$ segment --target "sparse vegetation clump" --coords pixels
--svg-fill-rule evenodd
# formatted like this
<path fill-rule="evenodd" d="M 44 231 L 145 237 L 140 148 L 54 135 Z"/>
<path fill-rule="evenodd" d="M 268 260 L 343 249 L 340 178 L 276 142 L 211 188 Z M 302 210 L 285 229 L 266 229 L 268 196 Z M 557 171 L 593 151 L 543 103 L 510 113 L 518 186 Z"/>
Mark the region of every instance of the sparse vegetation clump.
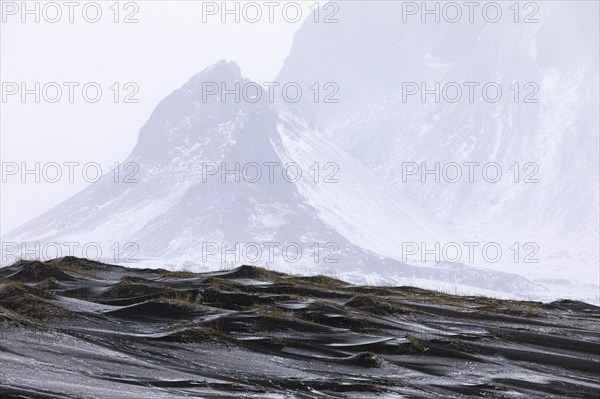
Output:
<path fill-rule="evenodd" d="M 0 306 L 18 315 L 23 319 L 36 320 L 42 321 L 57 317 L 65 317 L 69 316 L 71 312 L 64 308 L 50 301 L 51 295 L 35 288 L 27 286 L 22 283 L 14 281 L 5 281 L 0 284 Z M 12 313 L 5 312 L 5 318 L 10 318 Z"/>
<path fill-rule="evenodd" d="M 175 303 L 190 304 L 197 303 L 199 293 L 195 290 L 169 290 L 160 296 L 160 299 Z"/>
<path fill-rule="evenodd" d="M 317 275 L 315 276 L 286 277 L 283 281 L 293 284 L 305 285 L 324 288 L 326 289 L 337 290 L 341 288 L 346 287 L 349 285 L 348 283 L 338 279 L 332 277 L 321 275 Z"/>
<path fill-rule="evenodd" d="M 373 314 L 386 315 L 391 315 L 399 313 L 407 313 L 406 309 L 398 305 L 396 305 L 373 295 L 363 295 L 365 294 L 355 296 L 345 303 L 346 306 Z"/>
<path fill-rule="evenodd" d="M 64 262 L 58 262 L 53 266 L 67 273 L 79 276 L 91 278 L 96 278 L 97 276 L 96 270 L 92 268 L 87 268 L 79 264 L 71 262 L 67 262 L 63 261 Z"/>
<path fill-rule="evenodd" d="M 170 278 L 187 279 L 197 277 L 197 274 L 188 270 L 172 271 L 164 270 L 166 271 L 162 271 L 162 274 L 166 277 Z"/>
<path fill-rule="evenodd" d="M 266 269 L 262 267 L 256 266 L 243 265 L 219 276 L 220 278 L 227 279 L 251 279 L 261 281 L 273 281 L 277 278 L 283 276 L 283 274 L 278 272 Z"/>

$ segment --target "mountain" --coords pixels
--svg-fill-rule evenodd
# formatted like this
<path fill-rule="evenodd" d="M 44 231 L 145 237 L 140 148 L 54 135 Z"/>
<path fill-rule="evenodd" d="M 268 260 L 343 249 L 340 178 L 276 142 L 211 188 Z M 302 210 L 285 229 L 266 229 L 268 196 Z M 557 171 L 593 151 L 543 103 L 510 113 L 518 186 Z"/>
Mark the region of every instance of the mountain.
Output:
<path fill-rule="evenodd" d="M 200 270 L 245 262 L 270 266 L 299 273 L 319 272 L 339 275 L 356 282 L 397 284 L 401 281 L 432 282 L 442 287 L 460 285 L 472 290 L 495 290 L 514 294 L 540 288 L 517 275 L 446 263 L 412 266 L 395 257 L 386 257 L 401 242 L 433 242 L 458 239 L 452 229 L 420 208 L 404 195 L 326 139 L 306 105 L 271 102 L 266 92 L 257 100 L 223 101 L 220 96 L 207 96 L 207 84 L 214 82 L 224 83 L 226 88 L 249 84 L 235 63 L 221 61 L 191 78 L 187 83 L 160 102 L 140 132 L 137 144 L 123 164 L 122 176 L 128 175 L 128 168 L 135 164 L 137 182 L 115 181 L 112 172 L 73 197 L 3 237 L 4 242 L 49 243 L 98 243 L 106 259 L 117 246 L 121 261 L 141 259 L 143 264 L 166 260 Z M 295 165 L 284 175 L 284 165 Z M 298 169 L 303 173 L 298 180 L 293 175 Z M 266 165 L 273 165 L 271 178 Z"/>
<path fill-rule="evenodd" d="M 334 82 L 339 88 L 335 104 L 316 103 L 311 105 L 328 138 L 428 211 L 451 225 L 466 242 L 498 243 L 508 254 L 516 241 L 520 250 L 518 262 L 509 256 L 497 263 L 480 262 L 491 268 L 514 271 L 533 279 L 562 282 L 551 289 L 578 292 L 591 283 L 590 292 L 598 290 L 599 152 L 599 64 L 598 3 L 578 2 L 568 5 L 546 2 L 535 13 L 536 23 L 515 23 L 508 2 L 503 7 L 504 17 L 497 23 L 486 22 L 477 11 L 472 24 L 464 16 L 457 24 L 445 21 L 422 23 L 420 13 L 403 21 L 404 2 L 379 2 L 377 7 L 358 2 L 341 4 L 335 24 L 316 24 L 308 19 L 297 33 L 291 52 L 276 80 L 310 86 L 314 82 Z M 432 175 L 421 174 L 425 169 L 434 170 L 438 162 L 441 176 L 437 183 Z M 435 89 L 436 81 L 440 85 L 438 101 L 432 93 L 422 98 L 423 89 Z M 473 182 L 468 179 L 469 163 L 478 163 Z M 493 97 L 496 86 L 502 88 L 502 95 L 497 102 Z M 491 89 L 487 98 L 483 98 L 483 88 L 487 83 Z M 538 263 L 523 263 L 524 255 L 529 255 Z M 469 84 L 475 87 L 472 102 L 469 96 Z M 494 183 L 496 170 L 502 171 L 501 179 Z M 463 176 L 454 183 L 457 169 Z M 493 173 L 483 176 L 483 166 Z"/>

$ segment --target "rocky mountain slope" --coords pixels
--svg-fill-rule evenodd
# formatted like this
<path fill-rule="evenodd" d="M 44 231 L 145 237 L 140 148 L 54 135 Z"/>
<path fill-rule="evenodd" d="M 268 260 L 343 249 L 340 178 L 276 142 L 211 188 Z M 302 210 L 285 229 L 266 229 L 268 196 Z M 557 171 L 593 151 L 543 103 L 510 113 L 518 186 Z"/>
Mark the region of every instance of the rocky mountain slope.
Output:
<path fill-rule="evenodd" d="M 104 254 L 114 255 L 110 249 L 117 243 L 123 260 L 170 260 L 203 268 L 218 268 L 225 264 L 252 263 L 258 265 L 273 265 L 304 273 L 318 272 L 343 275 L 350 281 L 388 284 L 409 279 L 459 285 L 472 290 L 492 290 L 514 294 L 544 289 L 516 275 L 446 263 L 412 266 L 397 258 L 385 258 L 386 252 L 403 242 L 431 243 L 458 239 L 456 234 L 440 220 L 424 211 L 406 196 L 331 143 L 323 136 L 310 111 L 300 105 L 270 102 L 266 93 L 257 101 L 222 101 L 220 96 L 205 96 L 206 82 L 223 82 L 228 87 L 248 84 L 235 63 L 222 61 L 195 76 L 159 104 L 141 131 L 137 145 L 123 165 L 136 165 L 135 183 L 124 179 L 115 184 L 113 173 L 108 173 L 97 183 L 44 214 L 3 237 L 3 241 L 25 243 L 80 243 L 79 250 L 87 242 L 98 243 Z"/>
<path fill-rule="evenodd" d="M 428 211 L 451 224 L 465 241 L 500 243 L 505 250 L 516 243 L 535 243 L 537 263 L 516 262 L 508 257 L 487 267 L 514 271 L 533 279 L 565 279 L 577 285 L 598 280 L 599 160 L 599 61 L 598 4 L 587 2 L 544 2 L 535 9 L 521 9 L 519 24 L 510 3 L 501 3 L 502 17 L 495 23 L 486 22 L 478 8 L 471 23 L 464 7 L 461 20 L 452 24 L 442 17 L 437 23 L 434 15 L 423 16 L 421 7 L 415 14 L 407 13 L 404 2 L 360 2 L 340 5 L 335 24 L 315 24 L 308 20 L 296 35 L 293 47 L 277 80 L 309 85 L 313 82 L 336 82 L 338 103 L 311 105 L 330 139 Z M 439 177 L 424 172 L 435 170 L 438 163 Z M 472 182 L 468 163 L 475 164 Z M 502 176 L 495 182 L 496 171 Z"/>

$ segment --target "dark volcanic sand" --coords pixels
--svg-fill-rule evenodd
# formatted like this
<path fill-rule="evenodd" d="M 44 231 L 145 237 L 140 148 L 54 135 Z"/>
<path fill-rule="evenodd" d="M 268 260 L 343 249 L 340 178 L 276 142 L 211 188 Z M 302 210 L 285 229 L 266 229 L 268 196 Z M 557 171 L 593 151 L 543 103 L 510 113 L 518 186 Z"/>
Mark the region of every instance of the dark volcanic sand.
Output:
<path fill-rule="evenodd" d="M 548 304 L 455 296 L 407 287 L 357 287 L 326 277 L 294 277 L 246 265 L 230 271 L 200 274 L 123 268 L 71 257 L 44 262 L 22 261 L 0 270 L 0 396 L 4 398 L 125 398 L 451 398 L 481 397 L 498 398 L 600 398 L 600 346 L 598 333 L 600 308 L 579 302 L 563 301 Z"/>

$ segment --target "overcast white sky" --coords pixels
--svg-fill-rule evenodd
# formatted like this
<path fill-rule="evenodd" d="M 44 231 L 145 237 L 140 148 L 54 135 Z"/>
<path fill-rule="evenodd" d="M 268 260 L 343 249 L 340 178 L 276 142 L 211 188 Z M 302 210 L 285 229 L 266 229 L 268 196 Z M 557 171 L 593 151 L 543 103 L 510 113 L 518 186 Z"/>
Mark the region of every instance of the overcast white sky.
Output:
<path fill-rule="evenodd" d="M 47 23 L 42 13 L 45 2 L 40 2 L 40 23 L 36 23 L 33 16 L 28 16 L 25 23 L 21 22 L 21 9 L 14 16 L 6 3 L 22 3 L 2 1 L 4 19 L 0 25 L 0 81 L 5 82 L 26 82 L 29 88 L 35 83 L 62 82 L 98 82 L 104 91 L 99 102 L 92 104 L 82 99 L 80 87 L 75 89 L 75 103 L 68 103 L 68 90 L 63 86 L 63 98 L 54 104 L 43 101 L 36 105 L 31 94 L 23 104 L 17 94 L 0 103 L 0 155 L 5 169 L 10 162 L 25 162 L 30 168 L 35 163 L 62 162 L 99 163 L 106 172 L 108 165 L 123 161 L 134 146 L 139 130 L 159 101 L 199 71 L 221 59 L 235 60 L 245 76 L 258 82 L 273 80 L 290 49 L 295 32 L 310 12 L 309 8 L 315 2 L 303 2 L 302 20 L 296 23 L 287 22 L 275 8 L 273 23 L 269 23 L 266 12 L 258 23 L 234 22 L 221 23 L 219 16 L 207 16 L 208 22 L 202 22 L 202 1 L 135 1 L 139 8 L 134 16 L 140 22 L 129 24 L 113 22 L 114 11 L 109 8 L 114 2 L 100 2 L 103 14 L 99 22 L 92 24 L 82 18 L 81 7 L 74 10 L 74 23 L 68 23 L 68 7 L 61 7 L 63 14 L 58 23 Z M 0 194 L 0 234 L 4 234 L 66 199 L 89 184 L 81 176 L 81 169 L 75 169 L 75 183 L 67 182 L 65 166 L 63 178 L 57 183 L 35 182 L 33 175 L 27 175 L 24 184 L 19 175 L 7 177 Z M 115 82 L 135 82 L 139 87 L 138 104 L 114 103 L 109 87 Z M 121 1 L 120 20 L 135 10 L 134 6 L 125 7 Z M 55 10 L 47 8 L 47 18 L 54 18 Z M 88 15 L 93 17 L 93 9 L 88 9 Z"/>

